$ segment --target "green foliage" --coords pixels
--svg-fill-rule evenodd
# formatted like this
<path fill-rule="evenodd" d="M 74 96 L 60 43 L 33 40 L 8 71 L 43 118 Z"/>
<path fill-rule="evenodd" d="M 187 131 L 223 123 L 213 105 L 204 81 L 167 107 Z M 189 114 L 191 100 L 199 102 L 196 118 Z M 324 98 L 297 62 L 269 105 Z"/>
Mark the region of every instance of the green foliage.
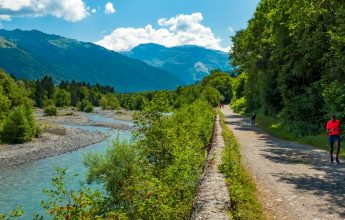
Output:
<path fill-rule="evenodd" d="M 93 111 L 93 107 L 91 103 L 85 99 L 84 98 L 81 102 L 77 103 L 78 110 L 81 111 L 87 112 L 91 112 Z"/>
<path fill-rule="evenodd" d="M 156 95 L 142 112 L 136 114 L 135 119 L 138 129 L 134 140 L 130 144 L 116 140 L 104 155 L 96 154 L 90 154 L 85 157 L 84 161 L 88 168 L 88 181 L 102 182 L 110 195 L 109 201 L 113 211 L 117 213 L 125 213 L 129 219 L 187 219 L 193 201 L 205 160 L 205 147 L 209 142 L 212 133 L 214 113 L 208 103 L 200 100 L 173 112 L 167 115 L 165 111 L 172 110 L 165 98 L 170 95 L 164 92 Z"/>
<path fill-rule="evenodd" d="M 232 85 L 234 97 L 235 100 L 238 99 L 242 98 L 244 95 L 244 90 L 246 82 L 248 77 L 246 73 L 241 73 L 241 74 L 232 80 Z"/>
<path fill-rule="evenodd" d="M 57 176 L 52 179 L 52 183 L 53 189 L 45 189 L 44 192 L 49 198 L 47 201 L 42 201 L 41 206 L 47 210 L 47 213 L 53 217 L 53 219 L 79 219 L 83 220 L 92 219 L 126 219 L 123 214 L 114 212 L 110 209 L 108 201 L 108 197 L 103 193 L 97 190 L 93 190 L 90 188 L 85 186 L 78 190 L 73 190 L 66 186 L 74 180 L 67 177 L 67 170 L 59 168 L 57 170 Z M 37 219 L 44 218 L 42 217 L 36 216 Z"/>
<path fill-rule="evenodd" d="M 32 107 L 32 103 L 28 97 L 29 93 L 26 90 L 22 82 L 17 82 L 12 78 L 0 69 L 0 135 L 0 141 L 3 142 L 16 143 L 20 143 L 25 142 L 30 140 L 37 134 L 37 130 L 34 118 L 31 107 Z"/>
<path fill-rule="evenodd" d="M 263 114 L 279 117 L 290 131 L 304 135 L 316 134 L 324 130 L 325 115 L 334 112 L 340 114 L 334 105 L 333 98 L 340 106 L 344 104 L 340 97 L 345 80 L 343 48 L 345 28 L 344 15 L 345 7 L 342 2 L 329 0 L 321 1 L 317 0 L 285 1 L 262 0 L 259 4 L 253 17 L 245 30 L 239 31 L 233 38 L 234 45 L 231 54 L 233 65 L 238 67 L 239 73 L 246 73 L 248 77 L 244 86 L 243 95 L 247 100 L 247 111 L 259 109 Z"/>
<path fill-rule="evenodd" d="M 35 90 L 34 93 L 35 98 L 36 106 L 42 108 L 47 100 L 53 98 L 54 90 L 55 90 L 55 86 L 53 82 L 53 80 L 51 76 L 45 76 L 41 79 L 36 81 L 36 85 L 34 89 Z"/>
<path fill-rule="evenodd" d="M 29 105 L 31 104 L 27 97 L 28 93 L 22 85 L 15 83 L 17 82 L 2 70 L 0 68 L 0 104 L 1 102 L 0 111 L 0 116 L 3 118 L 7 115 L 8 111 L 13 107 L 21 105 Z"/>
<path fill-rule="evenodd" d="M 324 98 L 326 105 L 326 111 L 336 115 L 338 119 L 339 118 L 344 119 L 345 117 L 345 110 L 344 112 L 345 106 L 345 85 L 339 82 L 340 81 L 335 81 L 328 84 L 330 85 L 325 85 L 325 88 L 322 94 Z"/>
<path fill-rule="evenodd" d="M 102 96 L 99 103 L 102 108 L 105 109 L 109 109 L 113 110 L 121 108 L 120 107 L 120 103 L 118 99 L 115 94 L 107 94 Z"/>
<path fill-rule="evenodd" d="M 246 112 L 247 102 L 247 101 L 245 97 L 241 97 L 241 98 L 235 100 L 231 105 L 231 107 L 234 111 L 234 112 L 238 113 L 242 113 Z"/>
<path fill-rule="evenodd" d="M 213 107 L 214 107 L 218 106 L 221 100 L 221 96 L 219 91 L 213 87 L 209 86 L 207 86 L 202 92 L 202 97 Z"/>
<path fill-rule="evenodd" d="M 20 106 L 19 107 L 15 107 L 11 110 L 10 110 L 9 114 L 3 122 L 2 129 L 0 135 L 1 135 L 1 139 L 3 142 L 12 143 L 21 143 L 29 141 L 35 136 L 36 132 L 34 121 L 31 110 L 28 107 Z"/>
<path fill-rule="evenodd" d="M 4 119 L 9 111 L 11 104 L 11 102 L 7 95 L 6 97 L 4 90 L 3 91 L 3 87 L 0 87 L 0 122 Z"/>
<path fill-rule="evenodd" d="M 192 104 L 197 99 L 201 98 L 209 102 L 214 107 L 221 103 L 229 103 L 233 97 L 232 86 L 232 80 L 231 76 L 227 73 L 223 73 L 218 71 L 213 71 L 210 75 L 206 77 L 199 83 L 191 86 L 179 87 L 174 91 L 163 91 L 147 92 L 127 94 L 119 94 L 118 98 L 122 107 L 127 109 L 134 110 L 143 110 L 146 106 L 150 104 L 155 97 L 159 97 L 164 96 L 163 99 L 165 100 L 163 105 L 168 105 L 174 108 L 180 108 L 183 106 Z"/>
<path fill-rule="evenodd" d="M 223 130 L 222 134 L 226 145 L 225 149 L 223 153 L 222 161 L 222 165 L 220 167 L 221 172 L 225 175 L 229 191 L 231 203 L 231 208 L 230 212 L 231 216 L 231 219 L 264 219 L 262 208 L 256 197 L 256 187 L 254 182 L 249 175 L 244 167 L 241 162 L 241 158 L 240 149 L 238 144 L 235 138 L 224 121 L 223 115 L 221 115 L 221 122 Z"/>
<path fill-rule="evenodd" d="M 70 106 L 71 102 L 71 95 L 66 90 L 62 89 L 57 89 L 53 95 L 53 98 L 56 106 L 59 107 L 63 107 Z"/>
<path fill-rule="evenodd" d="M 0 213 L 0 220 L 13 220 L 18 218 L 22 216 L 23 215 L 23 211 L 21 207 L 19 206 L 18 205 L 15 209 L 8 213 L 2 214 L 4 213 Z"/>
<path fill-rule="evenodd" d="M 229 74 L 220 72 L 221 71 L 214 71 L 213 73 L 203 79 L 203 84 L 210 86 L 218 90 L 220 94 L 224 97 L 224 100 L 221 101 L 224 103 L 229 104 L 231 101 L 233 97 L 232 84 L 232 78 Z"/>
<path fill-rule="evenodd" d="M 94 108 L 92 104 L 90 103 L 88 103 L 83 110 L 85 112 L 89 113 L 94 111 Z"/>
<path fill-rule="evenodd" d="M 44 110 L 44 114 L 48 116 L 56 116 L 57 114 L 57 110 L 56 106 L 52 105 L 47 105 L 49 106 L 46 106 Z"/>

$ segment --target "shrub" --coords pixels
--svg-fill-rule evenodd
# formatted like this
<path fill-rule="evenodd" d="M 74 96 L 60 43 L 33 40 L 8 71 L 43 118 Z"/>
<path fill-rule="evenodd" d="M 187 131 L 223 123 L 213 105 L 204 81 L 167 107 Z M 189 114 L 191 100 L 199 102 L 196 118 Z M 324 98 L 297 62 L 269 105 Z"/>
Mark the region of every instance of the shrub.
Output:
<path fill-rule="evenodd" d="M 83 100 L 80 102 L 78 102 L 77 107 L 79 111 L 90 112 L 94 111 L 93 106 L 89 101 L 84 99 L 85 100 Z"/>
<path fill-rule="evenodd" d="M 231 104 L 231 108 L 235 111 L 234 112 L 238 113 L 242 113 L 246 111 L 247 101 L 245 97 L 241 97 L 241 98 L 234 101 L 235 102 Z"/>
<path fill-rule="evenodd" d="M 49 116 L 53 116 L 57 115 L 57 109 L 54 105 L 50 105 L 48 106 L 44 109 L 44 111 L 45 115 Z"/>
<path fill-rule="evenodd" d="M 90 103 L 86 104 L 88 105 L 82 110 L 85 112 L 90 113 L 88 112 L 93 112 L 94 109 L 92 104 Z"/>
<path fill-rule="evenodd" d="M 69 106 L 71 103 L 71 97 L 70 93 L 63 89 L 59 89 L 54 93 L 53 98 L 56 106 L 60 107 Z"/>
<path fill-rule="evenodd" d="M 9 114 L 5 120 L 4 120 L 1 132 L 1 141 L 9 143 L 21 143 L 29 141 L 36 135 L 36 131 L 37 131 L 36 127 L 33 121 L 32 112 L 31 112 L 23 106 L 13 108 L 9 113 Z"/>
<path fill-rule="evenodd" d="M 208 86 L 203 90 L 202 95 L 202 96 L 211 106 L 216 107 L 220 103 L 221 99 L 221 95 L 219 91 L 213 87 L 209 86 Z"/>

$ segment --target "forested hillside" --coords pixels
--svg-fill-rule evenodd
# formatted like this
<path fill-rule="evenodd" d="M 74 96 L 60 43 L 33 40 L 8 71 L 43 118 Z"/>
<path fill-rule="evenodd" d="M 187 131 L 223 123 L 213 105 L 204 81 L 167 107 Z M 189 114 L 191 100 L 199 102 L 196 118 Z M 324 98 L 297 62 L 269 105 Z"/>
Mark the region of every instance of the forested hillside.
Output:
<path fill-rule="evenodd" d="M 28 31 L 17 30 L 9 31 L 0 29 L 0 67 L 20 79 L 26 79 L 30 80 L 37 79 L 50 75 L 54 77 L 55 83 L 59 83 L 61 80 L 70 81 L 74 80 L 79 81 L 83 81 L 92 84 L 100 84 L 114 87 L 117 91 L 126 92 L 130 92 L 165 89 L 174 89 L 178 86 L 183 84 L 182 80 L 170 73 L 161 69 L 153 67 L 141 61 L 124 56 L 116 52 L 108 50 L 92 43 L 83 42 L 54 35 L 50 35 L 36 30 Z"/>
<path fill-rule="evenodd" d="M 345 116 L 344 108 L 345 104 L 345 68 L 344 64 L 345 36 L 345 6 L 342 1 L 324 0 L 296 0 L 262 0 L 258 6 L 253 18 L 249 22 L 248 27 L 244 30 L 237 32 L 233 39 L 234 44 L 231 54 L 233 65 L 238 67 L 244 87 L 244 93 L 239 95 L 234 103 L 235 107 L 248 111 L 258 110 L 262 113 L 279 118 L 283 121 L 288 130 L 301 135 L 318 133 L 324 126 L 324 122 L 331 112 L 342 118 Z"/>

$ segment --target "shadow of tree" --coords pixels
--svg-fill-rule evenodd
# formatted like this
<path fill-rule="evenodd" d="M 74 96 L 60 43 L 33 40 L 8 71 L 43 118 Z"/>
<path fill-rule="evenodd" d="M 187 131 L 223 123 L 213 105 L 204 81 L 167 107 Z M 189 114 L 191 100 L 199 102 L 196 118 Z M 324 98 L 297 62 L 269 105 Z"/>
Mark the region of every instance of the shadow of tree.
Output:
<path fill-rule="evenodd" d="M 319 207 L 320 211 L 327 214 L 338 214 L 341 218 L 345 218 L 345 167 L 343 164 L 339 165 L 333 164 L 329 161 L 329 157 L 328 152 L 309 146 L 287 141 L 267 135 L 262 129 L 250 126 L 250 120 L 239 115 L 231 115 L 226 118 L 236 119 L 231 121 L 231 123 L 227 122 L 227 124 L 231 124 L 235 130 L 250 131 L 255 133 L 260 141 L 264 142 L 265 147 L 261 147 L 260 151 L 262 156 L 275 163 L 288 164 L 305 164 L 309 169 L 319 171 L 318 173 L 325 173 L 322 175 L 311 175 L 308 173 L 276 173 L 271 175 L 277 177 L 281 181 L 292 185 L 297 190 L 306 192 L 325 198 L 325 207 Z"/>

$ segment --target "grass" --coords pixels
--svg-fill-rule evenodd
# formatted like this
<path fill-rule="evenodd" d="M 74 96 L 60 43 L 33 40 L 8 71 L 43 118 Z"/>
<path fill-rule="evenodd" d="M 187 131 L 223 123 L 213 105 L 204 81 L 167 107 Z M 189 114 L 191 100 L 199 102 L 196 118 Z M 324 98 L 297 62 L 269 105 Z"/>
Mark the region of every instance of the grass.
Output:
<path fill-rule="evenodd" d="M 279 119 L 259 114 L 256 119 L 257 125 L 259 127 L 260 127 L 269 134 L 273 136 L 292 141 L 303 144 L 311 145 L 321 149 L 327 150 L 328 152 L 329 148 L 326 132 L 325 134 L 313 135 L 306 136 L 300 137 L 287 131 L 283 124 Z M 341 156 L 345 157 L 345 150 L 340 153 Z"/>
<path fill-rule="evenodd" d="M 258 201 L 256 195 L 256 186 L 253 180 L 241 163 L 241 157 L 239 149 L 239 145 L 236 140 L 234 136 L 228 127 L 224 122 L 224 117 L 220 112 L 221 120 L 221 124 L 223 129 L 222 133 L 226 146 L 222 158 L 222 165 L 220 166 L 220 170 L 226 178 L 226 181 L 228 186 L 231 203 L 230 217 L 235 220 L 244 219 L 265 219 L 262 209 L 261 205 Z"/>

